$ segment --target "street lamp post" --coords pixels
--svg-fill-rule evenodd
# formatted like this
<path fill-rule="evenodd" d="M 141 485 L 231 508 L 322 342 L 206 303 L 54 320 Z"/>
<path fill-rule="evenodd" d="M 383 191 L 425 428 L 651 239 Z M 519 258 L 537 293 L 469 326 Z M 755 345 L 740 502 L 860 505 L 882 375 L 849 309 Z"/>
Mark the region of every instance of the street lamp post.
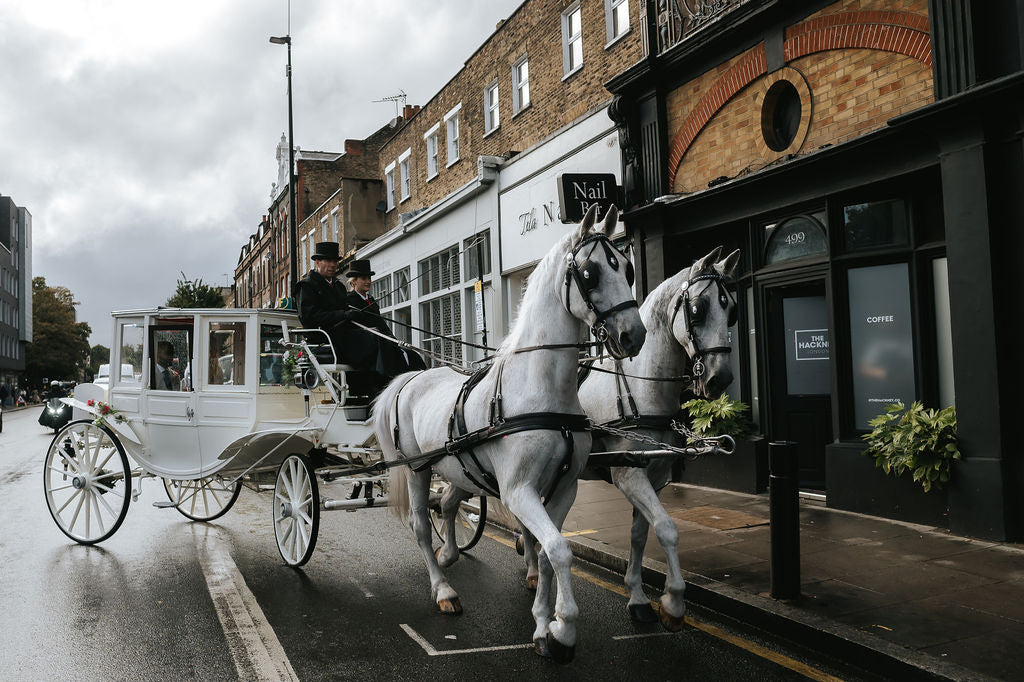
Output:
<path fill-rule="evenodd" d="M 287 69 L 288 125 L 288 180 L 289 202 L 289 222 L 288 231 L 290 246 L 289 250 L 290 272 L 290 283 L 293 287 L 297 281 L 297 229 L 295 207 L 294 145 L 293 138 L 292 89 L 291 41 L 289 25 L 289 35 L 281 37 L 270 37 L 269 42 L 276 44 L 287 44 Z"/>

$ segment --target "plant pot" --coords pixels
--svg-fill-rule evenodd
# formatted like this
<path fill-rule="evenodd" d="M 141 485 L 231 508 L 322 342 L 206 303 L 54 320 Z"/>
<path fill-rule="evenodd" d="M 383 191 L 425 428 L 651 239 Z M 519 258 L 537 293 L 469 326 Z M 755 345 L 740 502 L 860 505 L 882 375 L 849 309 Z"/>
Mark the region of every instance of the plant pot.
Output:
<path fill-rule="evenodd" d="M 867 445 L 856 443 L 839 443 L 826 446 L 826 475 L 827 507 L 846 510 L 890 519 L 943 527 L 948 527 L 948 503 L 945 489 L 933 489 L 926 493 L 907 471 L 900 476 L 889 475 L 875 465 L 874 459 L 864 454 Z"/>
<path fill-rule="evenodd" d="M 678 482 L 753 494 L 762 493 L 768 486 L 768 442 L 761 436 L 754 436 L 746 439 L 736 439 L 736 450 L 730 455 L 720 454 L 701 456 L 694 460 L 686 460 L 681 472 L 673 478 Z"/>

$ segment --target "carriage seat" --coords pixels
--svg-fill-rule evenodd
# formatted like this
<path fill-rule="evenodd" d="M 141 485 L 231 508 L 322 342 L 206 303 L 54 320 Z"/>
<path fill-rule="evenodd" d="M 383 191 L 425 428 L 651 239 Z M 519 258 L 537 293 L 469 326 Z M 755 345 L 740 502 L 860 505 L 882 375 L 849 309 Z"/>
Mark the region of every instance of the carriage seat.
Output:
<path fill-rule="evenodd" d="M 308 346 L 323 370 L 332 374 L 345 373 L 345 382 L 348 386 L 349 402 L 359 403 L 362 397 L 367 404 L 373 393 L 372 389 L 375 372 L 368 370 L 361 369 L 355 366 L 335 361 L 335 357 L 329 344 Z"/>

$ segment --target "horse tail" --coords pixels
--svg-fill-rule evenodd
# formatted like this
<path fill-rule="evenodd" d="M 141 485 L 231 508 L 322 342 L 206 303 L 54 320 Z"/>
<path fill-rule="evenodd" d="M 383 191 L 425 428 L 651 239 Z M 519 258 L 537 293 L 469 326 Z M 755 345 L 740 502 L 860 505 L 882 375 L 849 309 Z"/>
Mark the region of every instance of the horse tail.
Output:
<path fill-rule="evenodd" d="M 418 376 L 420 372 L 408 372 L 394 379 L 374 401 L 373 410 L 374 427 L 378 443 L 382 451 L 385 461 L 394 461 L 402 455 L 396 446 L 392 416 L 395 412 L 394 406 L 400 392 L 410 380 Z M 408 466 L 401 465 L 389 467 L 389 507 L 393 514 L 404 521 L 408 516 L 410 504 L 408 486 Z"/>

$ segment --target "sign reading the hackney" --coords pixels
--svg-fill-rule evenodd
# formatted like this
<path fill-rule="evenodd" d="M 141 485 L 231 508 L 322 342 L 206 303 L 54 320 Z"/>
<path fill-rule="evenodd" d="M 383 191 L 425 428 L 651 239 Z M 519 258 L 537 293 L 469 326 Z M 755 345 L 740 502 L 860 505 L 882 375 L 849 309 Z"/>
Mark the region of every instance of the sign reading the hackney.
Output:
<path fill-rule="evenodd" d="M 557 181 L 560 210 L 558 215 L 563 223 L 579 222 L 594 203 L 600 206 L 598 219 L 603 217 L 608 208 L 614 204 L 618 205 L 618 189 L 615 175 L 611 173 L 565 173 L 558 176 Z"/>

